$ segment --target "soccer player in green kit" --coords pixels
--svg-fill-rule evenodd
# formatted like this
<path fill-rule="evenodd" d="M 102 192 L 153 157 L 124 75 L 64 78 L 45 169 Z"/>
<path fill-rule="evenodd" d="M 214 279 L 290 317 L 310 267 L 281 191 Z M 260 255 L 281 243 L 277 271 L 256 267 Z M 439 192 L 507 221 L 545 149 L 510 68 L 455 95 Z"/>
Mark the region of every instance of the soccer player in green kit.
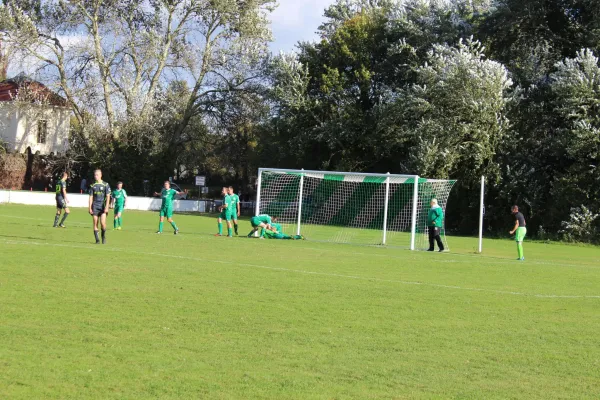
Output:
<path fill-rule="evenodd" d="M 100 222 L 102 233 L 102 244 L 106 244 L 106 239 L 105 235 L 106 231 L 106 216 L 108 213 L 108 209 L 110 202 L 110 198 L 111 190 L 109 185 L 102 180 L 102 171 L 98 169 L 94 171 L 94 176 L 95 182 L 90 186 L 89 193 L 89 212 L 93 217 L 93 227 L 96 244 L 100 243 L 98 232 L 98 226 Z"/>
<path fill-rule="evenodd" d="M 271 224 L 272 220 L 270 216 L 265 214 L 261 214 L 253 217 L 250 220 L 253 229 L 247 236 L 250 237 L 261 228 L 261 233 L 259 238 L 263 239 L 265 234 L 265 230 L 272 230 Z"/>
<path fill-rule="evenodd" d="M 126 205 L 127 198 L 127 194 L 123 187 L 123 182 L 119 181 L 117 184 L 117 189 L 113 191 L 111 195 L 112 199 L 112 206 L 114 209 L 114 220 L 113 227 L 117 230 L 121 230 L 122 226 L 122 213 Z"/>
<path fill-rule="evenodd" d="M 53 227 L 58 227 L 65 228 L 64 223 L 68 216 L 70 212 L 68 205 L 68 199 L 66 190 L 67 184 L 68 172 L 63 172 L 60 180 L 56 186 L 56 213 Z M 65 211 L 62 219 L 59 225 L 59 219 L 61 215 L 62 210 Z"/>
<path fill-rule="evenodd" d="M 523 261 L 525 260 L 523 248 L 523 242 L 527 232 L 525 219 L 523 215 L 519 210 L 518 206 L 514 205 L 511 210 L 513 215 L 515 219 L 515 224 L 513 230 L 509 231 L 511 235 L 515 234 L 515 240 L 517 244 L 518 256 L 518 261 Z"/>
<path fill-rule="evenodd" d="M 232 208 L 227 210 L 230 214 L 232 219 L 234 230 L 236 235 L 238 235 L 238 218 L 240 215 L 240 200 L 238 195 L 234 193 L 234 189 L 231 185 L 228 189 L 228 193 L 230 197 L 231 201 Z"/>
<path fill-rule="evenodd" d="M 232 213 L 228 210 L 232 209 L 232 200 L 229 194 L 229 190 L 227 187 L 223 187 L 221 192 L 224 197 L 222 206 L 220 208 L 221 211 L 218 218 L 218 233 L 214 236 L 222 236 L 222 222 L 224 218 L 227 222 L 228 232 L 228 237 L 232 237 L 232 223 L 231 225 Z"/>
<path fill-rule="evenodd" d="M 302 240 L 305 238 L 301 235 L 294 235 L 294 236 L 283 233 L 283 229 L 281 225 L 277 222 L 277 218 L 272 218 L 271 229 L 265 230 L 264 234 L 267 239 L 273 239 L 296 240 Z"/>
<path fill-rule="evenodd" d="M 161 234 L 163 230 L 163 226 L 165 215 L 168 221 L 174 229 L 174 233 L 176 236 L 179 232 L 179 230 L 172 218 L 173 212 L 173 206 L 172 202 L 176 195 L 182 195 L 188 192 L 186 190 L 183 192 L 178 192 L 170 187 L 170 181 L 164 181 L 164 187 L 160 193 L 154 193 L 154 196 L 160 196 L 162 200 L 160 212 L 159 228 L 158 229 L 157 234 Z"/>

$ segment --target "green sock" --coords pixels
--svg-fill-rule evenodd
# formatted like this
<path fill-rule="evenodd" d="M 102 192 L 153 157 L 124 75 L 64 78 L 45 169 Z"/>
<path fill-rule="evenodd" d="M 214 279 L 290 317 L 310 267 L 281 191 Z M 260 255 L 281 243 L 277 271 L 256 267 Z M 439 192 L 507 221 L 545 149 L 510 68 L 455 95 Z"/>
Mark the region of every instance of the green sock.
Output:
<path fill-rule="evenodd" d="M 171 223 L 171 227 L 172 226 L 174 230 L 178 230 L 178 229 L 174 221 L 172 221 Z"/>
<path fill-rule="evenodd" d="M 122 217 L 118 217 L 118 226 L 121 227 L 122 225 Z"/>
<path fill-rule="evenodd" d="M 59 217 L 60 219 L 60 214 L 56 214 L 55 216 L 54 225 L 52 226 L 56 227 L 58 225 Z"/>
<path fill-rule="evenodd" d="M 163 230 L 163 222 L 159 222 L 159 225 L 158 232 L 162 232 Z"/>
<path fill-rule="evenodd" d="M 260 236 L 261 238 L 264 237 L 265 229 L 263 228 L 262 227 Z"/>
<path fill-rule="evenodd" d="M 222 223 L 218 223 L 218 234 L 221 235 L 222 235 L 223 228 L 222 227 Z"/>
<path fill-rule="evenodd" d="M 517 243 L 518 253 L 518 257 L 520 258 L 524 258 L 524 255 L 523 246 L 521 242 L 519 242 Z"/>
<path fill-rule="evenodd" d="M 227 232 L 228 230 L 228 236 L 232 236 L 232 229 L 228 227 Z"/>
<path fill-rule="evenodd" d="M 118 218 L 114 218 L 113 222 L 113 226 L 116 230 L 118 223 Z"/>
<path fill-rule="evenodd" d="M 236 224 L 238 223 L 234 224 L 234 229 L 237 236 L 238 233 L 238 224 Z"/>
<path fill-rule="evenodd" d="M 256 231 L 253 230 L 246 236 L 251 237 L 254 233 Z"/>

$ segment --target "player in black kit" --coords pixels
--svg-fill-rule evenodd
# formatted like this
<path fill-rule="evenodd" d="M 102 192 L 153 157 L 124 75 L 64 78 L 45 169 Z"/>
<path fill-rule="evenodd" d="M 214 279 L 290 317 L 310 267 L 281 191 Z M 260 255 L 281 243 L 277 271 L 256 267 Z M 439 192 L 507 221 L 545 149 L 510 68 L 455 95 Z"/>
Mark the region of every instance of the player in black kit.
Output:
<path fill-rule="evenodd" d="M 67 184 L 68 172 L 63 172 L 60 180 L 56 186 L 56 211 L 54 223 L 53 227 L 58 227 L 65 228 L 64 223 L 68 216 L 70 212 L 68 205 L 68 199 L 66 190 Z M 59 225 L 59 219 L 63 210 L 64 210 L 64 214 L 62 219 Z"/>
<path fill-rule="evenodd" d="M 94 176 L 95 182 L 90 186 L 89 193 L 89 212 L 93 219 L 93 227 L 96 244 L 100 243 L 98 232 L 98 222 L 100 222 L 101 230 L 102 244 L 106 244 L 106 218 L 110 201 L 111 190 L 109 184 L 103 181 L 102 180 L 102 171 L 98 169 L 94 171 Z"/>

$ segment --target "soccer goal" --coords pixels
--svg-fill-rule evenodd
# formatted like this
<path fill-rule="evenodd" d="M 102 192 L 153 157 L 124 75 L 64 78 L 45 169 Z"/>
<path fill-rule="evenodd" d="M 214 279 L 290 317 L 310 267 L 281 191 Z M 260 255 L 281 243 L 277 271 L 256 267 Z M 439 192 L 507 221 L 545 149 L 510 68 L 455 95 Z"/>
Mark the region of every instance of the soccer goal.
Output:
<path fill-rule="evenodd" d="M 431 199 L 436 198 L 440 206 L 445 210 L 449 194 L 456 181 L 424 179 L 414 175 L 405 175 L 274 169 L 262 168 L 258 170 L 256 214 L 266 214 L 279 219 L 287 233 L 301 234 L 311 240 L 369 245 L 387 245 L 421 250 L 428 248 L 427 219 Z M 447 249 L 445 230 L 442 228 L 442 236 Z"/>

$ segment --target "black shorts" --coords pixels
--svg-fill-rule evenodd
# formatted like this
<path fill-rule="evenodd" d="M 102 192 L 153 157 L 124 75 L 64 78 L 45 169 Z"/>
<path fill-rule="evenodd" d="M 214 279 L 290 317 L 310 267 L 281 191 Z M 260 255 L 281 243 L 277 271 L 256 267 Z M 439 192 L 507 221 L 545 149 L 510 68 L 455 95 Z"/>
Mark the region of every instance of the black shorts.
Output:
<path fill-rule="evenodd" d="M 441 231 L 440 227 L 430 227 L 428 228 L 429 232 L 429 236 L 432 237 L 440 236 L 441 232 Z"/>
<path fill-rule="evenodd" d="M 56 205 L 57 209 L 63 209 L 67 208 L 67 204 L 65 199 L 62 197 L 56 197 Z"/>
<path fill-rule="evenodd" d="M 105 214 L 105 210 L 104 206 L 92 206 L 92 214 L 93 216 L 97 216 L 99 217 Z"/>

